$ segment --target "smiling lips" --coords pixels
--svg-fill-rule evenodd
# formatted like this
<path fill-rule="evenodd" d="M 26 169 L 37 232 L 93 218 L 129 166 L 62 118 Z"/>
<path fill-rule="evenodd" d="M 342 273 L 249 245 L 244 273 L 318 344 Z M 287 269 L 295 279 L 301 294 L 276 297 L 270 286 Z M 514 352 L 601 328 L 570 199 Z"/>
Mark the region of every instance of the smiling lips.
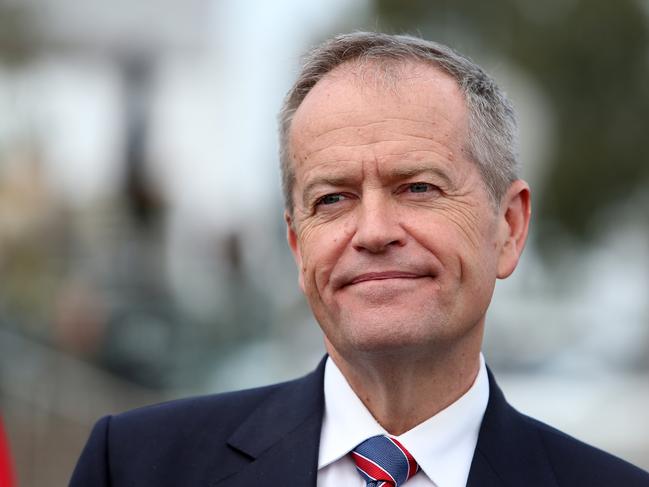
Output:
<path fill-rule="evenodd" d="M 409 272 L 397 271 L 386 271 L 382 272 L 371 272 L 362 274 L 357 276 L 346 285 L 352 285 L 357 284 L 362 282 L 373 281 L 385 280 L 390 279 L 415 279 L 425 277 L 429 277 L 424 275 Z"/>

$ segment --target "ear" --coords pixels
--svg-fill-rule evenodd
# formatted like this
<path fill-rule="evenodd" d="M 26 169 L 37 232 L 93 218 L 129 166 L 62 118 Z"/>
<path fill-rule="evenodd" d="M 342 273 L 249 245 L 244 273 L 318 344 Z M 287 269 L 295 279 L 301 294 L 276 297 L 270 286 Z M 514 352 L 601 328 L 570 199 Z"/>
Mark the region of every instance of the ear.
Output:
<path fill-rule="evenodd" d="M 529 186 L 524 180 L 516 180 L 511 185 L 501 201 L 499 212 L 499 237 L 500 251 L 498 259 L 497 277 L 503 279 L 511 275 L 517 265 L 527 238 L 531 214 L 531 199 Z"/>
<path fill-rule="evenodd" d="M 284 211 L 284 217 L 287 228 L 287 240 L 298 269 L 298 277 L 299 285 L 304 293 L 304 278 L 302 270 L 303 268 L 302 263 L 302 259 L 297 236 L 294 225 L 294 221 L 287 211 Z"/>

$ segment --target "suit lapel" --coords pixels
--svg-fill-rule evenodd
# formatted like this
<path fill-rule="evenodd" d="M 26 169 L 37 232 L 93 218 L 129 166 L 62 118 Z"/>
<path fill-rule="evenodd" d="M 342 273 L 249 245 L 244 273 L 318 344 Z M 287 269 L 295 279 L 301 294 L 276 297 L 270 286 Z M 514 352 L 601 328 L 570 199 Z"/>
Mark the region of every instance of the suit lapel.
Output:
<path fill-rule="evenodd" d="M 480 450 L 476 449 L 472 462 L 469 477 L 467 483 L 467 487 L 501 487 L 508 485 L 496 472 L 485 456 L 481 452 Z"/>
<path fill-rule="evenodd" d="M 489 371 L 490 398 L 481 427 L 476 448 L 469 475 L 467 487 L 525 486 L 530 487 L 557 487 L 557 482 L 539 434 L 526 417 L 519 413 L 507 403 L 502 392 Z"/>
<path fill-rule="evenodd" d="M 232 448 L 250 459 L 239 471 L 212 485 L 228 487 L 257 485 L 260 481 L 272 481 L 277 485 L 297 485 L 307 487 L 316 485 L 319 442 L 324 405 L 323 381 L 325 359 L 322 360 L 316 371 L 301 379 L 287 383 L 279 388 L 262 402 L 235 431 L 226 443 Z"/>

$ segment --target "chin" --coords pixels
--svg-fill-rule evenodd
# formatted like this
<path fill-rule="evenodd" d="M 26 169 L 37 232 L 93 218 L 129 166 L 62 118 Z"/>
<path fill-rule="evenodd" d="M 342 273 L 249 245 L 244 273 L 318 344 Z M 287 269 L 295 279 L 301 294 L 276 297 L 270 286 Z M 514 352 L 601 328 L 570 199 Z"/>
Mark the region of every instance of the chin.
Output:
<path fill-rule="evenodd" d="M 401 313 L 391 313 L 386 309 L 380 311 L 357 313 L 347 316 L 343 315 L 327 321 L 322 328 L 330 343 L 338 352 L 344 355 L 357 353 L 398 354 L 430 354 L 440 350 L 454 349 L 454 344 L 462 343 L 465 339 L 481 333 L 480 319 L 453 320 L 429 310 L 418 313 L 407 312 Z"/>
<path fill-rule="evenodd" d="M 411 315 L 408 320 L 387 316 L 378 316 L 355 317 L 351 320 L 340 320 L 332 334 L 325 332 L 338 351 L 353 353 L 357 352 L 372 353 L 390 353 L 406 351 L 429 350 L 434 347 L 435 343 L 443 340 L 444 327 L 430 323 L 426 324 L 420 320 L 413 320 Z"/>

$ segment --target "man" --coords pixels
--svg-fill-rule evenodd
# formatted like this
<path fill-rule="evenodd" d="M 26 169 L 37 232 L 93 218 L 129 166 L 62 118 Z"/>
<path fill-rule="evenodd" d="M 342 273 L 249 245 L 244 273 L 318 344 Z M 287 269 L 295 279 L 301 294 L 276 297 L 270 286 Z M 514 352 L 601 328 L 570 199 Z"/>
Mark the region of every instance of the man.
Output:
<path fill-rule="evenodd" d="M 509 277 L 516 266 L 526 240 L 530 215 L 530 189 L 517 177 L 514 112 L 497 86 L 479 67 L 444 46 L 409 37 L 359 33 L 333 38 L 311 52 L 295 85 L 289 93 L 281 115 L 281 151 L 288 241 L 299 269 L 299 283 L 323 331 L 328 355 L 314 373 L 296 381 L 253 390 L 177 401 L 102 419 L 96 426 L 74 474 L 71 486 L 250 486 L 263 484 L 289 486 L 435 486 L 649 486 L 647 473 L 516 412 L 504 400 L 480 353 L 485 317 L 496 279 Z"/>

